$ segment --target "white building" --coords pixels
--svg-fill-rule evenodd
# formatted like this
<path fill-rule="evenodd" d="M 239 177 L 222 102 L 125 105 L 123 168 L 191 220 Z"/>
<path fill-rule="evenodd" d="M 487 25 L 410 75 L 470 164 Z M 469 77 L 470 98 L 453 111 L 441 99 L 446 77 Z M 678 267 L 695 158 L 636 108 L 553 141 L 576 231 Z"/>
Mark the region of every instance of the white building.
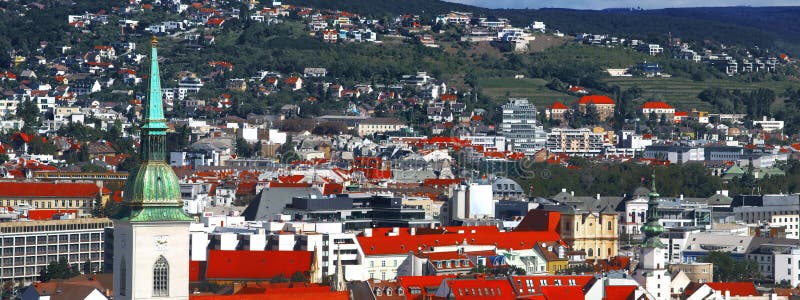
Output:
<path fill-rule="evenodd" d="M 573 129 L 565 128 L 554 128 L 547 135 L 546 148 L 553 153 L 562 153 L 574 156 L 595 156 L 601 154 L 604 148 L 604 138 L 603 134 L 591 132 L 593 130 L 586 128 Z"/>
<path fill-rule="evenodd" d="M 471 219 L 494 218 L 495 212 L 495 202 L 493 198 L 492 184 L 469 183 L 471 184 L 458 186 L 451 200 L 451 216 L 453 220 L 462 219 Z"/>
<path fill-rule="evenodd" d="M 788 281 L 790 286 L 795 287 L 800 283 L 800 248 L 792 248 L 784 252 L 774 254 L 774 282 L 779 283 L 783 281 Z"/>
<path fill-rule="evenodd" d="M 535 106 L 529 103 L 527 99 L 511 98 L 507 104 L 503 105 L 502 110 L 503 119 L 501 126 L 501 131 L 506 140 L 506 150 L 522 152 L 526 155 L 532 155 L 537 151 L 545 147 L 547 135 L 542 126 L 538 126 L 537 119 L 538 114 Z"/>
<path fill-rule="evenodd" d="M 82 271 L 84 262 L 91 261 L 96 271 L 101 271 L 104 259 L 105 239 L 104 228 L 111 226 L 111 222 L 107 218 L 88 219 L 77 219 L 0 223 L 0 258 L 3 263 L 0 269 L 0 282 L 14 281 L 26 284 L 38 279 L 39 272 L 51 262 L 57 261 L 61 258 L 66 258 L 69 264 L 76 264 Z"/>
<path fill-rule="evenodd" d="M 763 131 L 768 132 L 779 132 L 783 130 L 784 126 L 784 121 L 775 120 L 773 117 L 769 121 L 765 115 L 762 120 L 758 121 L 753 121 L 753 127 L 761 127 Z"/>
<path fill-rule="evenodd" d="M 484 135 L 464 135 L 459 137 L 461 139 L 470 141 L 472 145 L 477 146 L 482 146 L 485 148 L 492 148 L 496 149 L 500 151 L 506 149 L 506 140 L 505 136 L 498 136 L 490 135 L 492 136 Z"/>
<path fill-rule="evenodd" d="M 772 227 L 785 227 L 786 238 L 791 239 L 796 239 L 800 238 L 799 234 L 800 230 L 798 227 L 800 227 L 800 215 L 796 214 L 781 214 L 779 215 L 772 215 L 769 225 Z"/>

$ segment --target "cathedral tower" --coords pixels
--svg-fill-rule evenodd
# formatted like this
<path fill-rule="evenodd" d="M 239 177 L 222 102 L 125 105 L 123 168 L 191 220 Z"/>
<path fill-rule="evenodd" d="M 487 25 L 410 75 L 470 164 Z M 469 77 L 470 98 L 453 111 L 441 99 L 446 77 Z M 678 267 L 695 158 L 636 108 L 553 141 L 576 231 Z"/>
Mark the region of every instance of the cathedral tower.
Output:
<path fill-rule="evenodd" d="M 184 213 L 178 178 L 165 160 L 166 156 L 165 144 L 167 126 L 164 118 L 157 53 L 157 40 L 154 36 L 151 40 L 151 49 L 149 83 L 149 93 L 147 97 L 143 124 L 141 128 L 140 166 L 130 174 L 124 189 L 123 200 L 119 210 L 114 217 L 114 300 L 143 299 L 189 299 L 189 223 L 194 220 Z"/>

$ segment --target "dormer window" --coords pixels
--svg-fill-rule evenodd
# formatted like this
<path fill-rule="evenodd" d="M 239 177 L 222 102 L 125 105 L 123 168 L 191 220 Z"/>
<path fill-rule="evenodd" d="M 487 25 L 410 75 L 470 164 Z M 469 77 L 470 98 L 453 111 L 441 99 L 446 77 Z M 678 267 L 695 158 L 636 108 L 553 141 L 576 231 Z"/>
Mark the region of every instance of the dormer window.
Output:
<path fill-rule="evenodd" d="M 378 287 L 376 287 L 374 291 L 375 295 L 378 296 L 382 296 L 382 290 Z"/>

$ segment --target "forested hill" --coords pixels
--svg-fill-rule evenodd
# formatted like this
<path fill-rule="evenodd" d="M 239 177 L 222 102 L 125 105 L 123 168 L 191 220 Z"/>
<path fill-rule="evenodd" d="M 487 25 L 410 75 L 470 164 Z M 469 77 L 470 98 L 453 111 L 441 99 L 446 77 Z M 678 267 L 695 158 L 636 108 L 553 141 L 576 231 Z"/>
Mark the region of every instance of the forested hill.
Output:
<path fill-rule="evenodd" d="M 665 39 L 668 33 L 688 41 L 701 42 L 707 40 L 721 42 L 728 45 L 757 46 L 785 51 L 794 56 L 800 56 L 800 7 L 736 7 L 714 8 L 682 8 L 651 10 L 603 10 L 543 9 L 488 9 L 436 0 L 405 0 L 385 1 L 363 0 L 289 0 L 285 3 L 321 8 L 345 10 L 375 17 L 380 17 L 404 14 L 420 14 L 429 18 L 437 14 L 453 10 L 458 11 L 467 11 L 482 15 L 509 18 L 515 26 L 525 26 L 535 20 L 543 21 L 550 27 L 569 34 L 589 32 L 594 33 L 607 33 L 634 38 L 653 39 Z"/>

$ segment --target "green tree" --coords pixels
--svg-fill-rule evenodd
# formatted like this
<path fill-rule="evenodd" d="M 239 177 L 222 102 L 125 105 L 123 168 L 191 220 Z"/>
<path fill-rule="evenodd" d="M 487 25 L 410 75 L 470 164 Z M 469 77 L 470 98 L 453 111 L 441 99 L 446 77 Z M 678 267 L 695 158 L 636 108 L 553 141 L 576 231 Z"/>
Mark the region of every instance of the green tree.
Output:
<path fill-rule="evenodd" d="M 31 99 L 26 97 L 17 107 L 16 116 L 21 120 L 25 122 L 21 130 L 28 133 L 34 133 L 41 125 L 39 118 L 40 114 L 40 111 L 38 107 Z"/>
<path fill-rule="evenodd" d="M 83 267 L 83 272 L 85 275 L 89 275 L 94 273 L 94 269 L 92 265 L 92 261 L 89 259 L 88 259 L 84 262 Z"/>
<path fill-rule="evenodd" d="M 270 282 L 273 283 L 282 283 L 289 282 L 289 278 L 288 280 L 282 273 L 270 279 Z"/>
<path fill-rule="evenodd" d="M 307 280 L 307 279 L 304 275 L 304 274 L 298 271 L 293 274 L 290 279 L 291 282 L 299 283 L 300 282 L 306 282 Z"/>
<path fill-rule="evenodd" d="M 703 260 L 705 262 L 712 263 L 714 267 L 714 281 L 728 282 L 743 281 L 751 281 L 760 279 L 761 274 L 758 268 L 758 264 L 755 260 L 745 259 L 737 260 L 731 257 L 729 252 L 711 251 L 707 255 Z"/>

